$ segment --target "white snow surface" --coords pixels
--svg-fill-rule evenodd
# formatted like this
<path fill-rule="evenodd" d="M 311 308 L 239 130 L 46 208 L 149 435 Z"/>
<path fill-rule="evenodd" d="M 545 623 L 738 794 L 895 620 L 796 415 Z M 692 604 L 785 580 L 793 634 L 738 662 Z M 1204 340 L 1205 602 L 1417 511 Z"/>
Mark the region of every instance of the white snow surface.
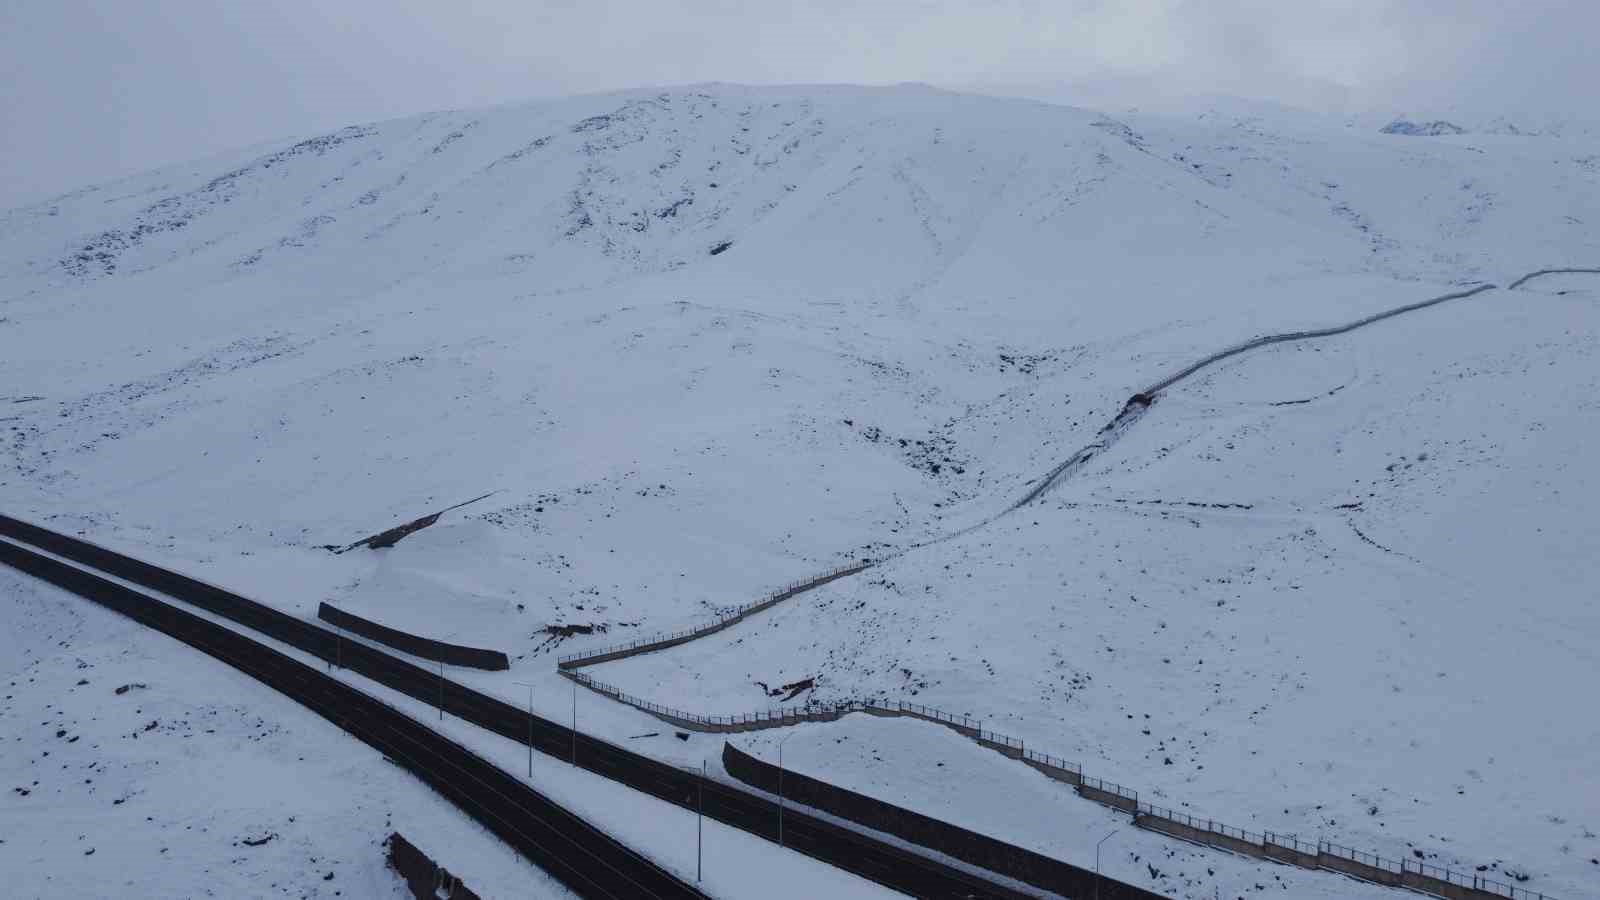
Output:
<path fill-rule="evenodd" d="M 225 665 L 75 596 L 7 570 L 0 577 L 16 604 L 6 604 L 5 633 L 23 640 L 0 714 L 14 742 L 3 773 L 17 785 L 0 802 L 0 847 L 18 896 L 410 897 L 384 861 L 382 840 L 397 829 L 484 898 L 566 898 L 574 895 L 425 786 L 331 724 Z M 901 895 L 713 820 L 698 823 L 696 814 L 542 755 L 535 755 L 532 786 L 686 880 L 696 880 L 710 896 L 834 897 L 869 900 Z M 445 734 L 509 772 L 527 773 L 527 748 L 450 717 L 435 718 L 435 708 L 343 670 L 331 672 Z M 94 692 L 95 676 L 134 674 L 156 678 Z M 711 753 L 709 745 L 676 749 L 674 761 L 686 767 Z M 286 644 L 264 640 L 272 648 L 314 666 L 321 661 Z M 225 626 L 227 620 L 191 607 L 189 611 Z"/>
<path fill-rule="evenodd" d="M 253 679 L 100 607 L 7 569 L 0 572 L 0 638 L 6 651 L 0 727 L 6 746 L 0 757 L 0 859 L 16 897 L 411 897 L 385 861 L 384 839 L 396 829 L 487 896 L 570 897 L 570 893 L 414 778 L 382 760 L 380 754 Z"/>
<path fill-rule="evenodd" d="M 678 627 L 840 562 L 902 549 L 988 518 L 1092 437 L 1131 393 L 1192 359 L 1256 334 L 1320 326 L 1548 266 L 1600 266 L 1600 149 L 1584 136 L 1492 134 L 1405 137 L 1262 107 L 1240 115 L 1117 114 L 927 89 L 708 85 L 413 117 L 129 178 L 0 215 L 0 507 L 309 615 L 322 599 L 409 631 L 510 652 L 512 672 L 458 677 L 515 700 L 532 678 L 550 715 L 565 715 L 552 656 Z M 776 703 L 757 685 L 819 679 L 797 702 L 878 696 L 968 713 L 1158 803 L 1230 823 L 1474 870 L 1568 899 L 1600 886 L 1600 729 L 1578 690 L 1600 675 L 1600 535 L 1592 527 L 1600 276 L 1569 275 L 1484 293 L 1317 343 L 1282 345 L 1230 360 L 1170 390 L 1112 449 L 1033 506 L 792 601 L 710 639 L 589 670 L 635 694 L 702 713 L 743 712 Z M 1083 861 L 1082 836 L 1110 815 L 994 754 L 989 776 L 1041 797 L 1038 819 L 993 826 L 1042 852 L 1073 821 L 1065 858 Z M 669 729 L 590 697 L 583 711 L 594 731 L 677 754 Z M 491 489 L 500 492 L 383 551 L 324 551 Z M 851 739 L 899 753 L 908 723 L 846 720 Z M 1350 881 L 1268 866 L 1311 891 L 1349 897 Z M 893 789 L 925 810 L 949 789 L 932 775 Z M 859 766 L 817 754 L 814 775 L 859 779 Z M 556 643 L 543 628 L 593 623 L 605 632 Z M 1220 882 L 1167 880 L 1161 889 L 1207 897 Z"/>

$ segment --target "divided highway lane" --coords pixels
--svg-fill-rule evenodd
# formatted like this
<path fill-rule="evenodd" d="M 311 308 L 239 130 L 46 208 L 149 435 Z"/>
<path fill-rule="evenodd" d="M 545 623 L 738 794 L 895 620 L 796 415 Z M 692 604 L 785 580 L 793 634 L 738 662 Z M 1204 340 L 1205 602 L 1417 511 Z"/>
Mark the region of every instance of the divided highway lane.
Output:
<path fill-rule="evenodd" d="M 237 632 L 162 601 L 0 539 L 0 562 L 120 613 L 202 651 L 292 698 L 375 748 L 426 783 L 581 896 L 596 898 L 702 898 L 706 895 L 470 751 L 364 693 Z"/>
<path fill-rule="evenodd" d="M 366 644 L 340 639 L 334 632 L 204 582 L 11 517 L 0 515 L 0 534 L 192 604 L 349 669 L 431 705 L 441 703 L 445 712 L 524 745 L 531 735 L 528 712 L 457 683 Z M 784 813 L 784 844 L 792 849 L 901 892 L 921 898 L 1022 898 L 1032 896 L 791 808 Z M 701 780 L 698 775 L 579 732 L 576 736 L 576 765 L 679 806 L 694 809 Z M 704 815 L 771 841 L 777 841 L 777 805 L 766 797 L 715 781 L 704 783 Z M 572 729 L 535 715 L 531 728 L 534 749 L 562 760 L 574 761 L 574 737 Z"/>

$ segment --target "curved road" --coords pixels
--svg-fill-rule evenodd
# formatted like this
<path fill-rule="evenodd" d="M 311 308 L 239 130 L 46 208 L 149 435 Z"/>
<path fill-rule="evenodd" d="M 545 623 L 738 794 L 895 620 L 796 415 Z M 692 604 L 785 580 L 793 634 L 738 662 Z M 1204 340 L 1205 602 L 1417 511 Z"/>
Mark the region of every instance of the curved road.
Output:
<path fill-rule="evenodd" d="M 8 516 L 0 515 L 0 535 L 182 600 L 353 671 L 509 739 L 526 745 L 531 733 L 534 748 L 671 803 L 693 810 L 700 787 L 704 789 L 703 814 L 776 843 L 778 809 L 773 800 L 697 775 L 539 717 L 359 642 L 341 641 L 334 632 L 204 582 Z M 788 807 L 784 813 L 783 837 L 785 846 L 901 892 L 921 898 L 1023 898 L 1032 896 Z M 90 578 L 95 577 L 11 545 L 0 560 L 13 565 L 24 554 Z M 123 588 L 139 601 L 182 612 L 157 600 Z M 1105 898 L 1116 898 L 1114 883 L 1107 880 Z"/>
<path fill-rule="evenodd" d="M 591 898 L 705 898 L 703 893 L 490 763 L 376 699 L 240 633 L 155 598 L 1 539 L 0 562 L 113 610 L 206 653 L 290 697 L 371 746 L 421 779 L 580 896 Z"/>

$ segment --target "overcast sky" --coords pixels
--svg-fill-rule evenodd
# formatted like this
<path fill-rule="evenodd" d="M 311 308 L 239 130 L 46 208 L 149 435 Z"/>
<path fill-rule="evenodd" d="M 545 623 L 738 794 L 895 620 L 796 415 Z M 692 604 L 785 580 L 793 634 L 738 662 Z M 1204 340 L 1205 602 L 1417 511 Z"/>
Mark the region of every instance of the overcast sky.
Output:
<path fill-rule="evenodd" d="M 1600 0 L 765 0 L 0 0 L 0 208 L 135 171 L 271 139 L 418 112 L 573 93 L 699 81 L 888 83 L 918 81 L 947 85 L 1104 80 L 1231 93 L 1311 106 L 1429 112 L 1464 104 L 1478 110 L 1595 106 L 1600 75 Z"/>

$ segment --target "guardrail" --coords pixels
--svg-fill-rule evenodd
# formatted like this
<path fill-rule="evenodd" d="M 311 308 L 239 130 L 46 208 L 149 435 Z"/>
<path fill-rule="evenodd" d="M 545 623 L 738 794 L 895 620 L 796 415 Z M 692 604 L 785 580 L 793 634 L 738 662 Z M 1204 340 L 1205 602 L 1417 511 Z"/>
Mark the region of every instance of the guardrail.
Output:
<path fill-rule="evenodd" d="M 558 668 L 564 670 L 582 667 L 664 649 L 721 631 L 752 615 L 765 610 L 784 600 L 836 580 L 862 571 L 875 564 L 870 559 L 837 567 L 817 576 L 793 582 L 765 596 L 761 599 L 741 606 L 705 624 L 665 634 L 658 634 L 611 646 L 563 655 L 557 658 Z"/>

